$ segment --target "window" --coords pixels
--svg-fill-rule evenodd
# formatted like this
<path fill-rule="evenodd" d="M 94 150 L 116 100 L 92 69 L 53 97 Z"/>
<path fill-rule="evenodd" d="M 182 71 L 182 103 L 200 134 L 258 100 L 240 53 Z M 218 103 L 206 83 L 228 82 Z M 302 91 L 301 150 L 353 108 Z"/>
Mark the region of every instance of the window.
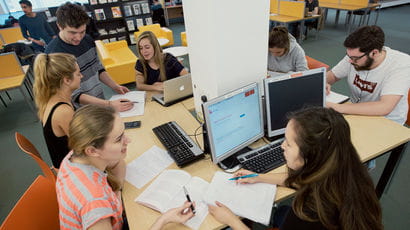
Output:
<path fill-rule="evenodd" d="M 68 1 L 66 0 L 28 0 L 32 3 L 34 11 L 50 7 L 57 6 L 58 6 Z M 19 0 L 0 0 L 1 7 L 3 8 L 5 13 L 20 11 L 21 11 L 21 6 L 20 8 Z M 76 0 L 76 2 L 84 3 L 88 3 L 88 1 L 86 0 Z"/>

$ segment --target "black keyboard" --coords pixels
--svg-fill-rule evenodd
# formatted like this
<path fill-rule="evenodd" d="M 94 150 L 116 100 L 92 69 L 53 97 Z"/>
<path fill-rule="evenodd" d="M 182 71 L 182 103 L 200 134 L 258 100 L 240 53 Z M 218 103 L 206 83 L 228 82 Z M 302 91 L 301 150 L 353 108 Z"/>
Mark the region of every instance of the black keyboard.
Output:
<path fill-rule="evenodd" d="M 175 121 L 171 121 L 156 127 L 152 129 L 155 134 L 168 151 L 169 154 L 180 168 L 188 164 L 204 157 L 204 154 L 197 144 L 192 141 L 185 132 Z"/>
<path fill-rule="evenodd" d="M 280 145 L 281 145 L 284 139 L 280 139 L 271 143 L 243 154 L 239 155 L 237 158 L 241 164 L 243 168 L 257 173 L 265 173 L 285 164 L 285 160 L 283 155 L 283 151 Z"/>

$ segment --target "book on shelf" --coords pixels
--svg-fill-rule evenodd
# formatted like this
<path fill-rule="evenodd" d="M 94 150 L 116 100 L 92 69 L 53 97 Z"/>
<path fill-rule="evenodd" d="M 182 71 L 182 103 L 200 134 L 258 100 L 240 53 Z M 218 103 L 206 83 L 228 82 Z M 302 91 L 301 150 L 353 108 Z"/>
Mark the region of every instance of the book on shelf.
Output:
<path fill-rule="evenodd" d="M 118 0 L 112 0 L 113 3 L 118 2 Z"/>
<path fill-rule="evenodd" d="M 107 3 L 107 0 L 98 0 L 99 4 L 103 4 Z"/>
<path fill-rule="evenodd" d="M 142 3 L 141 5 L 142 9 L 142 13 L 145 14 L 146 14 L 150 13 L 149 4 L 147 3 Z"/>
<path fill-rule="evenodd" d="M 115 7 L 111 7 L 111 11 L 112 11 L 113 18 L 118 18 L 122 17 L 122 14 L 119 6 L 113 6 Z"/>
<path fill-rule="evenodd" d="M 141 13 L 141 11 L 140 4 L 134 4 L 133 6 L 134 14 L 136 15 L 140 15 Z"/>
<path fill-rule="evenodd" d="M 130 35 L 129 33 L 130 43 L 132 44 L 136 44 L 136 41 L 135 36 L 132 32 Z"/>
<path fill-rule="evenodd" d="M 128 31 L 132 31 L 135 30 L 135 27 L 133 19 L 128 20 L 126 21 L 127 25 Z"/>
<path fill-rule="evenodd" d="M 107 0 L 108 3 L 112 3 L 112 0 Z"/>
<path fill-rule="evenodd" d="M 115 37 L 112 38 L 111 39 L 110 37 L 109 42 L 113 42 L 117 41 L 117 38 Z"/>
<path fill-rule="evenodd" d="M 120 36 L 119 38 L 118 36 L 118 41 L 125 40 L 126 40 L 126 36 Z"/>
<path fill-rule="evenodd" d="M 98 9 L 95 9 L 94 11 L 96 19 L 96 20 L 100 21 L 98 20 L 105 20 L 106 18 L 104 11 L 104 9 L 102 8 Z"/>
<path fill-rule="evenodd" d="M 142 27 L 140 26 L 144 26 L 143 19 L 141 18 L 137 18 L 139 19 L 136 19 L 137 28 Z"/>
<path fill-rule="evenodd" d="M 184 224 L 194 229 L 198 229 L 208 213 L 207 205 L 203 202 L 202 198 L 205 194 L 206 189 L 209 185 L 209 183 L 201 178 L 197 177 L 193 177 L 188 173 L 182 170 L 164 170 L 135 200 L 136 202 L 160 212 L 163 213 L 170 209 L 182 206 L 187 199 L 183 190 L 183 186 L 185 186 L 189 194 L 191 199 L 197 205 L 195 206 L 196 214 Z"/>
<path fill-rule="evenodd" d="M 107 39 L 103 39 L 102 42 L 105 43 L 109 43 L 109 40 Z"/>
<path fill-rule="evenodd" d="M 98 28 L 98 33 L 101 35 L 107 35 L 108 34 L 106 30 L 103 28 L 99 29 Z"/>
<path fill-rule="evenodd" d="M 123 32 L 126 32 L 126 28 L 124 27 L 120 27 L 115 30 L 119 33 Z"/>
<path fill-rule="evenodd" d="M 98 0 L 90 0 L 90 5 L 94 5 L 98 4 Z"/>
<path fill-rule="evenodd" d="M 131 8 L 131 5 L 125 5 L 124 8 L 124 13 L 126 17 L 134 15 L 133 14 L 133 12 Z"/>
<path fill-rule="evenodd" d="M 110 29 L 108 32 L 108 34 L 117 34 L 117 30 L 115 29 Z"/>
<path fill-rule="evenodd" d="M 147 17 L 146 19 L 145 17 L 145 24 L 148 25 L 152 25 L 153 24 L 152 19 L 151 17 Z"/>

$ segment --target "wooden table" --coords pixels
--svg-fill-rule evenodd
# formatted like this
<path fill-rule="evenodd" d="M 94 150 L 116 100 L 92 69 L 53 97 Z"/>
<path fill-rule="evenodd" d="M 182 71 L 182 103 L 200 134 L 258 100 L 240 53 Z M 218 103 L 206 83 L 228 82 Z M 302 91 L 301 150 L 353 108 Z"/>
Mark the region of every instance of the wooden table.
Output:
<path fill-rule="evenodd" d="M 381 180 L 377 186 L 378 194 L 382 193 L 387 182 L 403 151 L 403 147 L 410 139 L 410 130 L 383 117 L 371 117 L 346 115 L 345 116 L 351 127 L 352 141 L 364 163 L 379 156 L 393 149 L 393 152 L 384 171 Z M 185 130 L 187 134 L 193 134 L 196 128 L 201 124 L 188 112 L 194 108 L 194 100 L 191 98 L 168 107 L 163 107 L 155 102 L 151 101 L 151 97 L 152 93 L 147 93 L 144 116 L 128 118 L 124 118 L 124 122 L 137 119 L 142 121 L 142 128 L 126 130 L 126 134 L 132 141 L 128 146 L 128 154 L 125 161 L 130 162 L 154 145 L 164 148 L 151 129 L 168 121 L 176 121 Z M 150 183 L 149 183 L 141 189 L 138 189 L 126 182 L 122 193 L 130 229 L 148 229 L 155 221 L 160 214 L 153 210 L 136 203 L 134 200 Z M 183 168 L 193 176 L 198 176 L 209 182 L 216 171 L 220 169 L 212 163 L 208 155 L 206 158 Z M 200 229 L 217 229 L 224 226 L 209 215 L 202 224 Z M 283 187 L 279 187 L 274 201 L 280 201 L 294 194 L 294 190 Z M 169 224 L 163 229 L 189 229 L 179 224 Z M 283 166 L 269 173 L 285 172 L 286 168 Z M 169 168 L 176 169 L 177 167 L 174 162 Z M 197 139 L 202 146 L 202 136 Z"/>
<path fill-rule="evenodd" d="M 304 31 L 304 22 L 307 20 L 316 19 L 320 18 L 320 15 L 315 15 L 304 17 L 296 17 L 283 15 L 277 14 L 271 14 L 270 17 L 270 21 L 276 22 L 282 24 L 284 24 L 287 28 L 287 24 L 296 22 L 300 22 L 301 23 L 300 30 L 300 35 L 302 35 Z M 302 36 L 299 36 L 298 41 L 300 45 L 303 41 Z"/>
<path fill-rule="evenodd" d="M 325 12 L 325 19 L 327 16 L 327 10 L 329 9 L 333 9 L 337 10 L 335 19 L 335 23 L 337 26 L 339 18 L 340 10 L 351 12 L 352 15 L 354 11 L 361 10 L 365 10 L 365 17 L 370 11 L 370 9 L 374 8 L 378 8 L 382 5 L 378 3 L 369 3 L 368 5 L 362 6 L 345 4 L 335 3 L 319 2 L 319 6 L 326 9 Z M 351 17 L 349 17 L 348 20 L 348 33 L 350 33 L 351 29 Z M 377 24 L 378 17 L 379 13 L 378 9 L 375 24 Z M 367 16 L 370 17 L 370 14 Z"/>

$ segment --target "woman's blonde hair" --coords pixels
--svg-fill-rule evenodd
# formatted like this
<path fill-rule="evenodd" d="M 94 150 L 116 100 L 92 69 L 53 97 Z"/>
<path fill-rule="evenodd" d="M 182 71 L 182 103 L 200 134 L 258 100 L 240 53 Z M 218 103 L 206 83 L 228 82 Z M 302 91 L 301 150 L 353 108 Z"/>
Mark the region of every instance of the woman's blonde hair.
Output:
<path fill-rule="evenodd" d="M 148 39 L 154 49 L 154 54 L 153 58 L 155 63 L 159 66 L 160 76 L 160 80 L 165 82 L 166 78 L 167 80 L 166 75 L 164 63 L 164 55 L 162 51 L 162 49 L 159 43 L 157 38 L 153 32 L 149 31 L 144 31 L 138 36 L 137 43 L 137 50 L 140 62 L 141 62 L 143 69 L 144 80 L 146 83 L 147 79 L 147 69 L 148 61 L 144 59 L 142 54 L 141 53 L 139 46 L 142 39 Z"/>
<path fill-rule="evenodd" d="M 38 109 L 38 116 L 42 119 L 48 102 L 51 97 L 57 93 L 61 86 L 64 78 L 73 79 L 73 74 L 76 70 L 76 59 L 73 55 L 65 53 L 54 53 L 52 54 L 39 54 L 36 58 L 34 64 L 34 76 L 35 74 L 34 92 L 35 102 Z"/>
<path fill-rule="evenodd" d="M 102 148 L 113 128 L 116 115 L 116 111 L 111 107 L 107 107 L 96 105 L 91 105 L 91 104 L 82 107 L 76 111 L 69 125 L 69 138 L 68 145 L 74 152 L 74 156 L 86 156 L 85 151 L 87 147 L 92 146 L 98 149 Z M 108 170 L 108 182 L 114 191 L 119 190 L 121 185 L 114 176 L 113 178 L 111 174 Z"/>

